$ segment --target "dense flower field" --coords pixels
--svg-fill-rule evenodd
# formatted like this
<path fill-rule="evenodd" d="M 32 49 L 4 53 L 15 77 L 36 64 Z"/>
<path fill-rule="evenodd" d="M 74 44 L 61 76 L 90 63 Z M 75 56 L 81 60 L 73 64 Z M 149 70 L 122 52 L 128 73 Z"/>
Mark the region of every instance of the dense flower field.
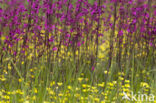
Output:
<path fill-rule="evenodd" d="M 0 0 L 0 103 L 156 103 L 156 24 L 156 0 Z"/>

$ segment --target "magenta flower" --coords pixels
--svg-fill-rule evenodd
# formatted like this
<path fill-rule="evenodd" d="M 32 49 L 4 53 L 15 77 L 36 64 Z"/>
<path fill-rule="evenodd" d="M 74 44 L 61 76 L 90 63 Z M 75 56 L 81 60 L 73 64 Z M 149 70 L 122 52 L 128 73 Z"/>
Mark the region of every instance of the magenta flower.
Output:
<path fill-rule="evenodd" d="M 57 47 L 55 47 L 54 46 L 53 51 L 57 51 Z"/>
<path fill-rule="evenodd" d="M 77 45 L 79 48 L 81 46 L 81 42 L 78 42 Z"/>
<path fill-rule="evenodd" d="M 95 67 L 93 65 L 91 69 L 93 72 L 95 69 Z"/>

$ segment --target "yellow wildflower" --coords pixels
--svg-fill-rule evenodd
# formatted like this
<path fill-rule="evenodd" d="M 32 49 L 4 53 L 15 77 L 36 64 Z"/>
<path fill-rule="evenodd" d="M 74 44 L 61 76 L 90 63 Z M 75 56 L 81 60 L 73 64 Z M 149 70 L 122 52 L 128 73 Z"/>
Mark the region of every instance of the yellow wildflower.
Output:
<path fill-rule="evenodd" d="M 59 85 L 57 86 L 62 86 L 63 83 L 61 82 L 56 83 Z"/>

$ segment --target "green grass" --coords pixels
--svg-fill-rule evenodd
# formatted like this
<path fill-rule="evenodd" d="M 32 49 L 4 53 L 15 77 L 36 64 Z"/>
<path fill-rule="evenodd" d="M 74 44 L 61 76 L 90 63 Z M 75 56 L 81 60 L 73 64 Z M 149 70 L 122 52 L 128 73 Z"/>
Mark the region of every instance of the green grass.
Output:
<path fill-rule="evenodd" d="M 9 59 L 3 64 L 4 68 L 0 70 L 2 74 L 0 75 L 7 79 L 5 80 L 0 80 L 0 97 L 1 101 L 12 103 L 21 103 L 25 102 L 36 103 L 42 103 L 46 101 L 50 103 L 53 102 L 59 103 L 63 103 L 64 100 L 68 103 L 81 102 L 89 103 L 87 102 L 96 103 L 101 102 L 105 99 L 105 102 L 125 102 L 121 99 L 122 97 L 122 91 L 126 89 L 126 87 L 122 87 L 127 83 L 124 81 L 129 80 L 129 84 L 126 84 L 131 86 L 127 88 L 128 92 L 132 91 L 136 93 L 140 92 L 150 94 L 148 93 L 152 93 L 155 95 L 156 80 L 156 76 L 151 74 L 155 73 L 155 69 L 151 70 L 146 69 L 142 68 L 144 64 L 141 64 L 139 59 L 133 57 L 131 61 L 127 61 L 126 65 L 123 72 L 116 72 L 117 68 L 115 61 L 111 67 L 107 77 L 105 62 L 102 62 L 98 64 L 94 71 L 91 71 L 90 64 L 85 63 L 79 66 L 79 71 L 75 73 L 75 68 L 76 66 L 74 61 L 65 60 L 60 63 L 52 63 L 48 65 L 43 59 L 39 62 L 33 64 L 30 69 L 29 62 L 25 65 L 28 65 L 27 68 L 24 68 L 25 63 L 21 64 L 14 64 L 11 59 Z M 6 68 L 8 63 L 11 63 L 12 63 L 13 65 L 11 70 L 10 68 L 7 73 L 3 71 L 9 68 Z M 141 83 L 147 84 L 147 87 L 141 87 Z M 131 68 L 128 66 L 129 62 L 132 62 L 132 66 Z M 81 82 L 77 79 L 81 77 L 83 79 Z M 57 83 L 60 82 L 63 84 L 60 87 Z M 104 86 L 97 86 L 104 82 Z M 52 81 L 56 82 L 52 87 Z M 146 68 L 150 68 L 150 65 L 147 65 Z M 19 81 L 20 78 L 23 81 Z M 78 94 L 80 96 L 74 96 Z M 11 99 L 7 99 L 7 97 L 10 98 Z M 25 74 L 25 78 L 23 77 Z"/>

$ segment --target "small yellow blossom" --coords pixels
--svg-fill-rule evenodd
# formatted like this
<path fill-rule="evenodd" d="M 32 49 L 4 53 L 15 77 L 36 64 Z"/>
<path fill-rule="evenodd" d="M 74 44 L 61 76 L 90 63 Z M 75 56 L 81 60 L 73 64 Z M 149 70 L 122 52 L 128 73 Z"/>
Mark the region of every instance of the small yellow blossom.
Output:
<path fill-rule="evenodd" d="M 57 86 L 62 86 L 63 83 L 61 82 L 56 83 L 59 85 Z"/>
<path fill-rule="evenodd" d="M 38 91 L 35 87 L 34 89 L 34 93 L 38 93 Z"/>
<path fill-rule="evenodd" d="M 125 87 L 129 88 L 131 86 L 129 84 L 125 84 Z"/>
<path fill-rule="evenodd" d="M 31 78 L 34 78 L 34 75 L 31 75 Z"/>
<path fill-rule="evenodd" d="M 99 87 L 104 87 L 104 82 L 100 83 L 102 84 L 98 84 Z"/>
<path fill-rule="evenodd" d="M 66 87 L 69 88 L 67 89 L 72 90 L 72 87 L 70 85 Z"/>
<path fill-rule="evenodd" d="M 94 98 L 95 101 L 98 102 L 101 100 L 98 98 Z"/>
<path fill-rule="evenodd" d="M 22 81 L 21 77 L 20 79 L 18 79 L 19 82 L 23 82 Z"/>
<path fill-rule="evenodd" d="M 53 81 L 50 83 L 50 87 L 51 86 L 55 85 L 55 81 Z"/>
<path fill-rule="evenodd" d="M 22 61 L 21 64 L 24 64 L 24 61 Z"/>
<path fill-rule="evenodd" d="M 131 82 L 129 80 L 125 80 L 126 84 L 127 83 Z"/>
<path fill-rule="evenodd" d="M 63 94 L 61 93 L 59 93 L 58 96 L 63 96 Z"/>
<path fill-rule="evenodd" d="M 123 77 L 119 77 L 119 80 L 124 80 L 124 78 Z"/>
<path fill-rule="evenodd" d="M 32 100 L 36 100 L 36 96 L 34 96 L 33 95 Z"/>
<path fill-rule="evenodd" d="M 82 84 L 82 87 L 85 88 L 88 86 L 86 84 Z"/>
<path fill-rule="evenodd" d="M 73 96 L 77 97 L 80 97 L 80 94 L 77 93 Z"/>
<path fill-rule="evenodd" d="M 3 41 L 7 38 L 4 36 L 2 36 L 1 39 Z"/>
<path fill-rule="evenodd" d="M 31 103 L 29 101 L 25 101 L 24 103 Z"/>
<path fill-rule="evenodd" d="M 81 82 L 82 82 L 83 78 L 78 78 L 78 81 Z"/>
<path fill-rule="evenodd" d="M 109 71 L 104 71 L 104 74 L 107 74 L 108 72 Z"/>

